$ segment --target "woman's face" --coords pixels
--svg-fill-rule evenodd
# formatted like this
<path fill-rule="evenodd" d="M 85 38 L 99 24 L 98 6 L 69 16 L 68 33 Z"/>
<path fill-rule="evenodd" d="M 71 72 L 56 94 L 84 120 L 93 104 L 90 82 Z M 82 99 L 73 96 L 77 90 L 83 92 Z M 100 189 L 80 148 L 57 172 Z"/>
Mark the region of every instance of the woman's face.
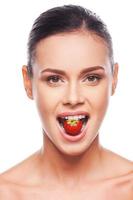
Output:
<path fill-rule="evenodd" d="M 47 141 L 60 151 L 68 155 L 79 155 L 87 150 L 96 137 L 100 126 L 105 115 L 108 105 L 110 96 L 114 93 L 117 81 L 117 65 L 114 66 L 114 75 L 112 74 L 110 62 L 108 54 L 108 49 L 104 41 L 97 36 L 91 33 L 73 32 L 74 33 L 57 34 L 41 40 L 37 45 L 36 50 L 35 60 L 33 68 L 33 79 L 28 78 L 26 67 L 23 65 L 23 73 L 25 86 L 27 89 L 27 95 L 35 100 Z M 57 118 L 58 115 L 65 112 L 74 112 L 76 111 L 86 112 L 89 114 L 88 127 L 84 136 L 77 140 L 73 141 L 67 139 L 59 132 L 59 124 Z"/>

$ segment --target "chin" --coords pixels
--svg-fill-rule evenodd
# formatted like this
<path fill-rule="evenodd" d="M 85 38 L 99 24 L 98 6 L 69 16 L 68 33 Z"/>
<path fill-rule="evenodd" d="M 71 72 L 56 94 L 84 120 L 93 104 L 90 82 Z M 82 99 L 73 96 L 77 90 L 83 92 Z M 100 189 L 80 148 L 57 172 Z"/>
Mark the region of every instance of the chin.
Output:
<path fill-rule="evenodd" d="M 81 146 L 81 145 L 80 143 L 78 147 L 77 145 L 71 146 L 71 145 L 67 147 L 64 149 L 65 148 L 58 149 L 61 153 L 61 154 L 65 156 L 63 157 L 67 156 L 72 157 L 76 157 L 83 156 L 85 153 L 89 148 L 90 147 Z"/>

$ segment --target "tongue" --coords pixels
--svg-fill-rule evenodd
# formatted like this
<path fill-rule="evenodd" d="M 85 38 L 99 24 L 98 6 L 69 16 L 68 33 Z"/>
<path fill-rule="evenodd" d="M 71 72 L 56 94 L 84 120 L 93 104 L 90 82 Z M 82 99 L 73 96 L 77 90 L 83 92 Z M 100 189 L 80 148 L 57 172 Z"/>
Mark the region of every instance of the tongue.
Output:
<path fill-rule="evenodd" d="M 81 130 L 83 126 L 83 121 L 81 120 L 64 120 L 63 125 L 64 128 L 66 133 L 73 136 L 76 135 L 80 134 Z"/>

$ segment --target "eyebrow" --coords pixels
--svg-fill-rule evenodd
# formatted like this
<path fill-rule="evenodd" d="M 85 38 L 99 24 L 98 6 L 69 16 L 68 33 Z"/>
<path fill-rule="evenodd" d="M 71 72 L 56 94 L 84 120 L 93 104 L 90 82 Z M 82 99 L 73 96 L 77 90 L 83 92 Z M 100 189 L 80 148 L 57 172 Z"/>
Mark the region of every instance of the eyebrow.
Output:
<path fill-rule="evenodd" d="M 80 72 L 81 74 L 82 75 L 88 72 L 94 71 L 100 69 L 105 70 L 105 68 L 101 66 L 91 66 L 93 67 L 88 67 L 84 69 Z M 62 70 L 49 68 L 45 68 L 47 69 L 43 69 L 41 72 L 41 74 L 47 72 L 51 72 L 63 75 L 66 75 L 66 72 Z"/>

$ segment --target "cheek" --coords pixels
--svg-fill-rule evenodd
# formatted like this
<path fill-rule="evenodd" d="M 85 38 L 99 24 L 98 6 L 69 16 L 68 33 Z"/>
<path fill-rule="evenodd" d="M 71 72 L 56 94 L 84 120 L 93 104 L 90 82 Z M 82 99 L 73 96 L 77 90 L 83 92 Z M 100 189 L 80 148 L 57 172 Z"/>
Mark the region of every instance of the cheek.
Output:
<path fill-rule="evenodd" d="M 110 89 L 108 84 L 106 84 L 102 86 L 101 84 L 101 87 L 97 88 L 98 89 L 94 91 L 96 92 L 93 92 L 92 99 L 92 112 L 95 112 L 100 118 L 103 117 L 107 109 L 109 103 L 110 93 Z"/>
<path fill-rule="evenodd" d="M 59 100 L 58 92 L 54 91 L 50 88 L 44 86 L 44 84 L 38 84 L 40 83 L 36 84 L 34 91 L 34 97 L 37 107 L 38 110 L 40 114 L 44 116 L 46 115 L 48 118 L 48 114 L 53 113 L 53 112 L 55 109 L 56 105 Z"/>

